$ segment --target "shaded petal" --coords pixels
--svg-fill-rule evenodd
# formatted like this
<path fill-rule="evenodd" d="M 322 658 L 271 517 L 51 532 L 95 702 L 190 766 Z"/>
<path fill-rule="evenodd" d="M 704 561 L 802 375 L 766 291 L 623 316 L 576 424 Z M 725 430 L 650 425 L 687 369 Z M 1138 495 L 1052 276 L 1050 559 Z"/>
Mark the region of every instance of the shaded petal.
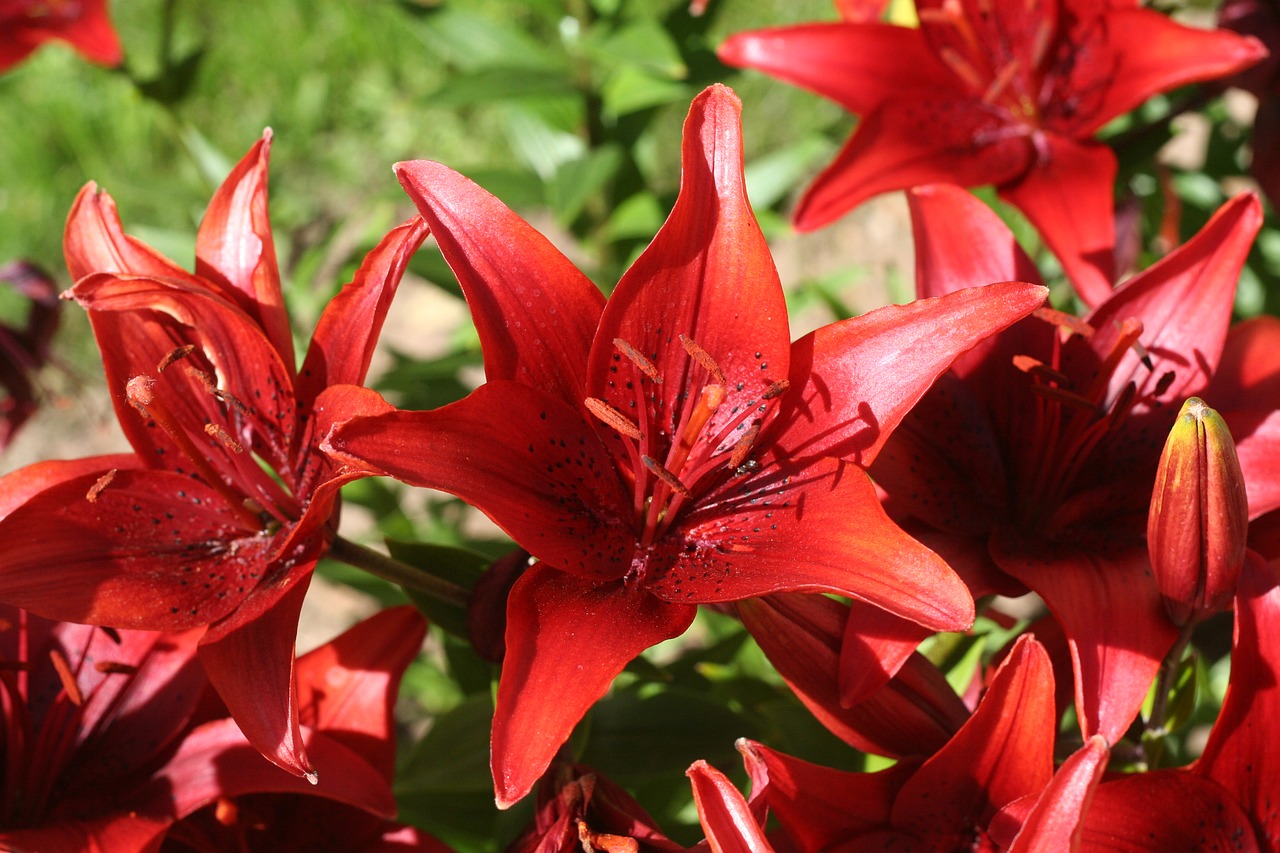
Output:
<path fill-rule="evenodd" d="M 1116 157 L 1108 147 L 1094 142 L 1083 142 L 1050 133 L 1037 136 L 1039 153 L 1036 163 L 1019 178 L 999 187 L 1000 196 L 1023 212 L 1061 263 L 1077 294 L 1089 305 L 1098 305 L 1111 294 L 1115 273 L 1114 265 L 1115 237 L 1113 190 L 1117 168 Z"/>
<path fill-rule="evenodd" d="M 759 470 L 741 487 L 734 484 L 711 496 L 678 523 L 678 530 L 668 536 L 679 550 L 670 568 L 662 567 L 649 582 L 650 591 L 670 601 L 701 603 L 736 600 L 783 591 L 831 592 L 851 596 L 935 630 L 966 630 L 974 619 L 973 602 L 964 584 L 938 556 L 908 536 L 887 517 L 864 470 L 838 460 L 824 457 L 800 468 L 784 463 Z M 694 547 L 678 547 L 681 541 Z"/>
<path fill-rule="evenodd" d="M 840 646 L 839 675 L 840 703 L 847 708 L 861 701 L 888 682 L 911 656 L 929 632 L 919 624 L 853 599 L 847 625 Z"/>
<path fill-rule="evenodd" d="M 147 816 L 131 813 L 124 813 L 94 820 L 78 820 L 58 819 L 56 823 L 45 828 L 5 831 L 0 831 L 0 842 L 8 849 L 18 851 L 38 851 L 45 853 L 106 853 L 106 851 L 127 850 L 149 853 L 159 850 L 163 835 L 171 823 L 170 819 Z"/>
<path fill-rule="evenodd" d="M 310 578 L 309 572 L 260 614 L 246 607 L 229 623 L 210 630 L 200 644 L 199 655 L 211 682 L 247 740 L 269 761 L 296 776 L 305 777 L 314 784 L 317 771 L 304 746 L 299 724 L 294 648 L 300 610 Z"/>
<path fill-rule="evenodd" d="M 382 610 L 354 626 L 335 639 L 299 658 L 296 663 L 295 679 L 298 686 L 298 701 L 302 723 L 345 745 L 378 769 L 389 784 L 394 776 L 396 746 L 394 708 L 401 678 L 405 669 L 420 652 L 427 625 L 420 613 L 410 605 Z"/>
<path fill-rule="evenodd" d="M 1000 808 L 1022 796 L 1037 794 L 1053 776 L 1053 752 L 1056 729 L 1052 670 L 1047 653 L 1030 635 L 1023 635 L 997 670 L 987 691 L 974 713 L 955 736 L 905 782 L 892 808 L 893 825 L 941 838 L 960 837 L 975 826 L 983 828 Z"/>
<path fill-rule="evenodd" d="M 416 217 L 392 229 L 366 257 L 350 283 L 346 284 L 327 304 L 314 332 L 295 386 L 299 408 L 308 407 L 323 390 L 331 385 L 363 383 L 388 310 L 410 260 L 428 234 L 428 229 L 420 217 Z"/>
<path fill-rule="evenodd" d="M 1250 172 L 1274 207 L 1280 198 L 1280 99 L 1272 97 L 1263 97 L 1259 101 L 1252 128 Z"/>
<path fill-rule="evenodd" d="M 1139 396 L 1151 393 L 1162 375 L 1172 369 L 1176 376 L 1163 398 L 1179 401 L 1202 390 L 1217 367 L 1224 348 L 1234 304 L 1236 282 L 1262 222 L 1262 205 L 1254 193 L 1244 193 L 1225 203 L 1193 238 L 1140 274 L 1129 280 L 1085 319 L 1097 330 L 1089 346 L 1102 356 L 1109 352 L 1119 334 L 1119 324 L 1131 317 L 1143 322 L 1142 341 L 1156 367 L 1148 371 L 1135 352 L 1128 352 L 1111 377 L 1108 399 L 1114 399 L 1131 379 L 1137 383 Z"/>
<path fill-rule="evenodd" d="M 886 103 L 936 96 L 942 93 L 964 94 L 954 74 L 934 55 L 918 29 L 882 24 L 814 23 L 791 27 L 775 28 L 733 34 L 716 49 L 720 60 L 732 66 L 757 69 L 779 79 L 829 98 L 854 114 L 866 114 Z"/>
<path fill-rule="evenodd" d="M 642 452 L 660 459 L 655 432 L 676 436 L 681 415 L 699 401 L 698 389 L 712 380 L 692 359 L 678 337 L 684 334 L 711 356 L 725 374 L 727 393 L 703 434 L 709 444 L 739 408 L 754 406 L 763 390 L 788 375 L 790 336 L 784 296 L 769 249 L 747 200 L 742 168 L 741 104 L 729 89 L 716 84 L 695 98 L 684 127 L 680 194 L 670 216 L 648 248 L 626 272 L 607 303 L 591 351 L 586 389 L 624 413 L 641 408 Z M 659 387 L 619 352 L 614 339 L 621 339 L 652 360 L 663 381 Z"/>
<path fill-rule="evenodd" d="M 66 21 L 53 34 L 66 41 L 89 60 L 107 66 L 118 66 L 123 59 L 122 49 L 117 35 L 109 19 L 106 0 L 81 0 L 74 6 L 69 21 L 64 17 L 67 13 L 54 13 L 54 17 Z"/>
<path fill-rule="evenodd" d="M 461 175 L 438 163 L 412 160 L 395 166 L 397 177 L 415 203 L 464 291 L 482 345 L 486 374 L 489 380 L 514 380 L 574 404 L 581 402 L 587 356 L 605 299 L 596 286 L 540 234 L 497 199 Z"/>
<path fill-rule="evenodd" d="M 481 509 L 532 555 L 566 571 L 605 580 L 620 578 L 630 567 L 637 540 L 623 520 L 621 489 L 609 455 L 579 411 L 542 392 L 514 382 L 490 381 L 462 400 L 429 412 L 400 412 L 348 421 L 331 432 L 324 449 L 338 460 L 374 474 L 392 476 L 411 485 L 448 491 Z"/>
<path fill-rule="evenodd" d="M 772 853 L 773 848 L 766 838 L 763 830 L 753 816 L 743 796 L 725 775 L 704 761 L 698 760 L 685 772 L 691 781 L 694 800 L 707 843 L 712 853 Z"/>
<path fill-rule="evenodd" d="M 178 630 L 210 623 L 234 609 L 259 581 L 273 540 L 258 530 L 246 528 L 218 493 L 187 476 L 163 471 L 118 470 L 104 487 L 96 474 L 66 480 L 37 494 L 0 521 L 0 599 L 52 619 L 148 630 Z"/>
<path fill-rule="evenodd" d="M 595 585 L 543 565 L 534 565 L 514 584 L 508 603 L 506 653 L 499 686 L 492 735 L 491 759 L 498 808 L 507 808 L 528 793 L 585 712 L 606 692 L 610 684 L 630 660 L 652 645 L 679 635 L 692 623 L 695 607 L 667 604 L 639 588 L 618 583 Z"/>
<path fill-rule="evenodd" d="M 780 456 L 836 455 L 868 467 L 896 426 L 958 355 L 1041 306 L 1047 293 L 1043 287 L 1015 282 L 965 289 L 941 297 L 878 309 L 862 316 L 823 327 L 797 341 L 792 347 L 791 388 L 782 399 L 773 441 Z"/>
<path fill-rule="evenodd" d="M 865 116 L 846 145 L 803 195 L 792 217 L 796 228 L 804 232 L 829 224 L 867 199 L 884 192 L 939 182 L 952 182 L 967 186 L 1007 183 L 1017 179 L 1033 166 L 1035 157 L 1032 144 L 1021 127 L 1010 129 L 1007 120 L 977 100 L 937 91 L 911 100 L 895 100 Z"/>
<path fill-rule="evenodd" d="M 39 493 L 55 485 L 89 475 L 101 476 L 113 469 L 128 469 L 138 467 L 142 464 L 135 454 L 113 454 L 70 460 L 49 460 L 34 463 L 13 471 L 0 478 L 0 520 L 5 517 L 18 507 Z"/>
<path fill-rule="evenodd" d="M 1118 549 L 1104 545 L 1037 544 L 1004 530 L 992 538 L 992 555 L 1000 567 L 1042 596 L 1067 635 L 1074 663 L 1077 713 L 1085 737 L 1100 734 L 1110 742 L 1118 742 L 1137 713 L 1164 658 L 1178 634 L 1164 613 L 1144 545 Z"/>
<path fill-rule="evenodd" d="M 268 128 L 219 187 L 210 202 L 197 234 L 195 271 L 197 275 L 219 288 L 224 295 L 251 316 L 274 347 L 291 377 L 294 371 L 295 358 L 288 316 L 284 306 L 268 210 L 268 169 L 272 132 Z"/>
<path fill-rule="evenodd" d="M 195 281 L 194 277 L 147 245 L 123 232 L 115 202 L 108 193 L 99 189 L 96 183 L 90 182 L 79 192 L 70 210 L 64 232 L 64 255 L 72 280 L 76 281 L 92 273 L 103 272 L 181 279 Z"/>
<path fill-rule="evenodd" d="M 1247 68 L 1267 56 L 1266 48 L 1257 39 L 1238 35 L 1226 30 L 1212 30 L 1182 25 L 1153 9 L 1110 9 L 1105 16 L 1104 30 L 1112 61 L 1101 103 L 1072 132 L 1078 136 L 1090 135 L 1112 119 L 1135 108 L 1155 94 L 1194 82 L 1217 79 Z"/>
<path fill-rule="evenodd" d="M 1195 771 L 1214 780 L 1230 791 L 1252 817 L 1259 838 L 1271 849 L 1280 848 L 1280 814 L 1274 806 L 1280 775 L 1280 744 L 1275 736 L 1275 721 L 1280 718 L 1280 663 L 1275 638 L 1280 635 L 1280 588 L 1276 587 L 1274 574 L 1251 553 L 1246 560 L 1236 601 L 1236 614 L 1229 686 L 1220 712 Z"/>
<path fill-rule="evenodd" d="M 1008 847 L 1010 853 L 1058 853 L 1065 850 L 1075 851 L 1080 849 L 1085 814 L 1110 754 L 1106 741 L 1100 736 L 1093 736 L 1060 767 L 1021 823 L 1021 828 Z M 993 825 L 993 837 L 1007 836 Z"/>
<path fill-rule="evenodd" d="M 1095 790 L 1084 817 L 1081 847 L 1085 850 L 1103 849 L 1132 853 L 1158 850 L 1167 853 L 1197 853 L 1208 850 L 1256 851 L 1260 849 L 1248 816 L 1224 788 L 1210 780 L 1183 771 L 1160 771 L 1134 774 L 1102 783 Z"/>

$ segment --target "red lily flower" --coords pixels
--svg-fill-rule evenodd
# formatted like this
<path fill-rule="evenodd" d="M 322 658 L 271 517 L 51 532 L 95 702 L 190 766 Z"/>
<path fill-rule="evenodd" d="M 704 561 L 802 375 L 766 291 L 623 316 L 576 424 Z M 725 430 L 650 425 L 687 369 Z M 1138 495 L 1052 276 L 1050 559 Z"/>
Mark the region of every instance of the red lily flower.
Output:
<path fill-rule="evenodd" d="M 1250 171 L 1264 194 L 1276 205 L 1280 198 L 1280 53 L 1280 6 L 1273 0 L 1224 0 L 1219 13 L 1219 22 L 1222 28 L 1257 38 L 1270 52 L 1266 59 L 1228 81 L 1256 96 L 1258 103 L 1252 126 Z"/>
<path fill-rule="evenodd" d="M 27 261 L 16 261 L 0 267 L 0 282 L 6 282 L 30 301 L 26 323 L 21 329 L 0 324 L 0 388 L 5 394 L 0 400 L 0 450 L 4 449 L 16 432 L 36 410 L 36 388 L 32 375 L 49 360 L 49 345 L 58 325 L 61 307 L 54 282 L 45 272 Z"/>
<path fill-rule="evenodd" d="M 1162 609 L 1144 544 L 1147 510 L 1162 448 L 1182 399 L 1200 395 L 1219 409 L 1236 439 L 1254 517 L 1277 504 L 1275 465 L 1280 419 L 1267 363 L 1255 364 L 1246 355 L 1275 341 L 1274 328 L 1252 323 L 1228 331 L 1236 278 L 1262 218 L 1257 199 L 1246 194 L 1226 204 L 1195 238 L 1118 289 L 1083 320 L 1050 314 L 1022 321 L 958 360 L 891 438 L 871 471 L 888 495 L 892 513 L 943 553 L 962 553 L 975 594 L 1031 588 L 1041 595 L 1066 632 L 1074 662 L 1077 712 L 1086 738 L 1098 732 L 1114 744 L 1129 726 L 1176 631 Z M 937 295 L 975 282 L 1014 276 L 1034 278 L 1034 270 L 1005 227 L 983 204 L 955 187 L 934 186 L 910 193 L 918 256 L 917 284 L 921 295 Z"/>
<path fill-rule="evenodd" d="M 0 846 L 6 850 L 75 853 L 86 850 L 142 850 L 154 842 L 170 822 L 161 809 L 147 810 L 146 786 L 152 763 L 177 742 L 194 712 L 205 679 L 194 657 L 199 631 L 167 634 L 136 631 L 112 631 L 75 624 L 50 622 L 10 606 L 0 604 L 0 707 L 3 711 L 3 737 L 0 748 Z"/>
<path fill-rule="evenodd" d="M 391 231 L 324 312 L 300 372 L 296 370 L 265 206 L 269 133 L 242 160 L 212 200 L 198 236 L 196 275 L 189 274 L 122 231 L 112 200 L 91 185 L 80 194 L 68 220 L 66 242 L 68 266 L 78 281 L 69 294 L 87 309 L 104 361 L 108 387 L 133 453 L 29 466 L 0 479 L 0 599 L 52 618 L 123 627 L 174 630 L 207 625 L 199 653 L 213 683 L 251 742 L 274 762 L 299 775 L 313 772 L 299 736 L 292 653 L 298 614 L 313 567 L 333 537 L 331 518 L 344 476 L 316 451 L 316 442 L 340 411 L 380 411 L 387 407 L 376 394 L 340 384 L 361 382 L 391 297 L 409 257 L 427 233 L 418 218 Z"/>
<path fill-rule="evenodd" d="M 737 34 L 721 45 L 719 56 L 731 65 L 755 68 L 831 99 L 862 118 L 853 138 L 804 195 L 795 213 L 795 227 L 806 230 L 824 226 L 875 194 L 935 182 L 952 182 L 967 186 L 992 184 L 1030 219 L 1059 259 L 1082 298 L 1092 306 L 1105 299 L 1113 284 L 1115 155 L 1092 137 L 1105 123 L 1169 88 L 1228 75 L 1257 62 L 1266 52 L 1258 41 L 1227 32 L 1192 29 L 1136 4 L 1057 0 L 1028 4 L 1019 0 L 917 0 L 919 29 L 863 22 L 820 23 Z"/>
<path fill-rule="evenodd" d="M 90 61 L 108 66 L 118 65 L 123 57 L 119 41 L 107 15 L 106 0 L 0 0 L 0 71 L 10 68 L 23 60 L 42 44 L 51 40 L 64 40 Z"/>
<path fill-rule="evenodd" d="M 425 833 L 393 822 L 395 806 L 391 791 L 395 761 L 395 729 L 392 711 L 404 670 L 420 651 L 427 625 L 415 608 L 404 606 L 381 611 L 330 642 L 297 659 L 297 680 L 304 739 L 322 779 L 318 786 L 281 772 L 263 759 L 230 718 L 211 721 L 194 729 L 152 781 L 155 801 L 178 821 L 165 834 L 163 851 L 275 849 L 399 850 L 444 853 L 449 848 Z"/>
<path fill-rule="evenodd" d="M 540 235 L 489 194 L 442 165 L 421 161 L 396 168 L 464 289 L 483 345 L 488 382 L 463 400 L 432 412 L 400 412 L 352 421 L 330 435 L 327 448 L 352 465 L 458 495 L 484 511 L 540 562 L 515 581 L 507 607 L 506 650 L 493 730 L 492 761 L 499 805 L 506 807 L 526 794 L 575 725 L 631 658 L 688 628 L 698 603 L 731 601 L 778 591 L 832 591 L 858 598 L 936 630 L 969 625 L 972 606 L 948 566 L 887 521 L 863 469 L 913 402 L 957 354 L 1040 304 L 1044 290 L 1016 283 L 881 311 L 823 329 L 791 345 L 782 289 L 743 188 L 739 103 L 728 89 L 714 86 L 695 99 L 684 132 L 682 188 L 675 209 L 649 248 L 623 277 L 607 304 L 597 289 Z"/>
<path fill-rule="evenodd" d="M 1053 675 L 1047 654 L 1031 636 L 1022 636 L 994 674 L 990 686 L 970 718 L 941 750 L 925 761 L 908 759 L 878 773 L 847 773 L 804 762 L 750 742 L 740 744 L 753 779 L 762 782 L 761 796 L 802 851 L 841 849 L 988 850 L 987 825 L 1005 804 L 1040 793 L 1051 779 L 1056 718 L 1053 699 Z"/>

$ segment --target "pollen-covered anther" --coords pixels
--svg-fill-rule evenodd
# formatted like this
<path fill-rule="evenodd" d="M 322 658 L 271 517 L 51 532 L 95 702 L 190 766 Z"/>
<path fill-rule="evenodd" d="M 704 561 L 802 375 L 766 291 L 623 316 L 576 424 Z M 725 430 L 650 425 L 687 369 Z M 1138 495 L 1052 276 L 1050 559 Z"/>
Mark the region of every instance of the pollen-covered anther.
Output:
<path fill-rule="evenodd" d="M 52 649 L 49 653 L 51 661 L 67 695 L 68 699 L 76 706 L 83 706 L 84 699 L 65 656 L 57 649 Z"/>
<path fill-rule="evenodd" d="M 137 666 L 132 665 L 120 662 L 108 661 L 99 661 L 94 666 L 96 671 L 103 674 L 113 674 L 136 675 L 139 670 Z"/>
<path fill-rule="evenodd" d="M 1055 382 L 1061 386 L 1067 386 L 1071 384 L 1070 378 L 1063 373 L 1045 364 L 1040 360 L 1028 355 L 1016 355 L 1011 359 L 1015 368 L 1034 377 Z"/>
<path fill-rule="evenodd" d="M 686 335 L 680 334 L 679 339 L 682 345 L 691 358 L 704 368 L 716 383 L 723 386 L 728 384 L 721 368 L 708 352 Z"/>
<path fill-rule="evenodd" d="M 656 384 L 661 384 L 663 380 L 654 363 L 636 348 L 621 338 L 614 338 L 613 343 L 616 348 L 639 368 L 643 374 Z"/>
<path fill-rule="evenodd" d="M 642 437 L 639 427 L 615 408 L 602 399 L 596 398 L 586 398 L 584 405 L 597 418 L 620 434 L 637 441 Z"/>
<path fill-rule="evenodd" d="M 126 385 L 126 397 L 130 404 L 144 416 L 148 416 L 147 407 L 151 406 L 154 401 L 154 390 L 155 380 L 148 376 L 141 375 L 131 378 Z"/>
<path fill-rule="evenodd" d="M 753 424 L 734 445 L 728 465 L 735 470 L 741 467 L 746 460 L 760 431 L 759 424 Z"/>
<path fill-rule="evenodd" d="M 766 389 L 762 395 L 762 400 L 771 400 L 781 396 L 790 388 L 790 384 L 789 380 L 783 379 L 773 383 Z"/>
<path fill-rule="evenodd" d="M 210 423 L 205 425 L 204 430 L 207 434 L 235 453 L 239 453 L 243 452 L 243 446 L 233 437 L 221 425 Z"/>
<path fill-rule="evenodd" d="M 1034 310 L 1031 315 L 1047 323 L 1080 335 L 1086 338 L 1092 337 L 1096 332 L 1093 326 L 1082 319 L 1071 314 L 1047 307 L 1041 307 Z"/>
<path fill-rule="evenodd" d="M 95 502 L 104 489 L 112 482 L 118 470 L 113 468 L 104 474 L 90 487 L 85 496 L 86 500 L 90 502 Z"/>
<path fill-rule="evenodd" d="M 162 373 L 173 363 L 190 355 L 196 348 L 194 344 L 189 344 L 174 349 L 165 355 L 157 365 L 157 372 Z"/>
<path fill-rule="evenodd" d="M 687 498 L 693 497 L 691 491 L 669 470 L 651 457 L 642 455 L 641 460 L 648 470 L 675 492 Z"/>

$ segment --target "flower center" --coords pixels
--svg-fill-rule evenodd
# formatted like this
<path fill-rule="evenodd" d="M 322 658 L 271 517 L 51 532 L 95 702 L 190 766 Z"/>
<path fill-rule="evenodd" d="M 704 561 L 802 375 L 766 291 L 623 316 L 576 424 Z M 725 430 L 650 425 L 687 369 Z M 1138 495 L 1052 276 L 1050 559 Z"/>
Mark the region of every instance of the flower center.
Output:
<path fill-rule="evenodd" d="M 731 394 L 729 382 L 716 360 L 693 340 L 681 334 L 679 339 L 692 364 L 686 372 L 691 386 L 681 397 L 682 404 L 673 432 L 667 433 L 652 423 L 648 401 L 656 399 L 655 386 L 664 384 L 655 363 L 621 338 L 613 341 L 619 355 L 631 361 L 640 373 L 634 388 L 637 410 L 646 414 L 646 420 L 638 423 L 601 398 L 587 398 L 584 403 L 589 412 L 616 432 L 625 451 L 618 467 L 631 485 L 635 528 L 640 545 L 646 549 L 667 532 L 684 507 L 728 477 L 748 475 L 756 466 L 750 457 L 767 411 L 789 386 L 787 380 L 774 381 L 759 394 L 722 411 Z M 733 390 L 742 391 L 741 382 Z"/>

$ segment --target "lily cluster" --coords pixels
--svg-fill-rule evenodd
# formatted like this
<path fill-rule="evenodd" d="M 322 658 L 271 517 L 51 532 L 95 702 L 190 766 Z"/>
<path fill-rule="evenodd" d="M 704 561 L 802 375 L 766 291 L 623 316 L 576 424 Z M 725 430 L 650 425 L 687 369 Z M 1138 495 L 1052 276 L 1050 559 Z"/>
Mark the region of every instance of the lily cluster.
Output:
<path fill-rule="evenodd" d="M 683 636 L 702 607 L 741 622 L 791 694 L 841 743 L 880 762 L 859 773 L 817 765 L 755 740 L 739 740 L 749 794 L 704 760 L 687 770 L 697 814 L 710 850 L 1278 849 L 1280 758 L 1267 727 L 1280 714 L 1279 647 L 1263 639 L 1280 631 L 1280 323 L 1268 317 L 1232 324 L 1235 286 L 1264 214 L 1251 192 L 1228 201 L 1194 237 L 1142 271 L 1117 281 L 1111 149 L 1094 137 L 1104 124 L 1168 87 L 1238 73 L 1265 55 L 1257 39 L 1189 28 L 1127 3 L 918 0 L 918 28 L 869 21 L 862 3 L 841 3 L 846 21 L 740 34 L 724 44 L 721 57 L 818 91 L 863 117 L 852 139 L 799 203 L 796 226 L 818 228 L 876 193 L 906 188 L 917 255 L 916 297 L 791 339 L 784 290 L 746 193 L 740 100 L 719 84 L 695 97 L 683 127 L 680 190 L 666 223 L 606 296 L 547 239 L 493 195 L 444 164 L 419 160 L 394 166 L 416 213 L 385 235 L 323 312 L 298 365 L 266 204 L 270 131 L 237 164 L 207 207 L 190 272 L 125 232 L 111 197 L 90 183 L 74 202 L 64 235 L 71 299 L 87 311 L 128 453 L 37 463 L 0 477 L 0 844 L 15 850 L 280 849 L 447 849 L 423 831 L 394 822 L 395 690 L 427 633 L 417 609 L 392 607 L 302 657 L 294 649 L 301 604 L 320 559 L 339 559 L 464 606 L 480 654 L 499 661 L 489 757 L 497 808 L 537 799 L 516 851 L 680 849 L 631 794 L 573 755 L 574 732 L 623 671 L 652 646 Z M 430 235 L 457 279 L 479 336 L 485 379 L 460 400 L 426 411 L 402 411 L 364 385 L 379 333 L 412 256 Z M 369 475 L 450 493 L 483 513 L 520 547 L 468 591 L 355 546 L 338 535 L 339 489 Z M 1179 766 L 1164 747 L 1194 631 L 1234 613 L 1230 689 L 1198 759 Z M 963 186 L 992 184 L 1040 230 L 1086 311 L 1057 303 L 1007 226 Z M 1007 629 L 968 679 L 950 679 L 920 648 L 926 637 L 964 635 L 980 617 Z M 9 335 L 38 363 L 54 327 L 46 292 L 28 328 Z M 34 403 L 25 372 L 11 371 L 7 427 L 14 430 Z M 1008 602 L 1024 595 L 1044 605 L 1019 621 Z"/>

